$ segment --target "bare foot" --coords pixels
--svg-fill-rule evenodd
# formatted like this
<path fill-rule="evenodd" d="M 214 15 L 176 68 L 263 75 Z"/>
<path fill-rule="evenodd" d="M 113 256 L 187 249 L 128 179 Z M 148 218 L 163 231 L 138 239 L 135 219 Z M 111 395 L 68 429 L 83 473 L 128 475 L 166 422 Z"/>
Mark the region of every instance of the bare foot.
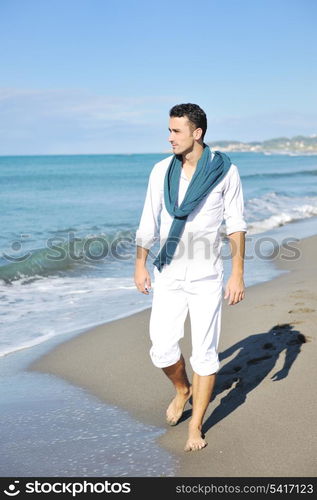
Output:
<path fill-rule="evenodd" d="M 188 390 L 184 392 L 178 392 L 168 407 L 166 413 L 166 419 L 168 424 L 172 426 L 176 425 L 181 417 L 183 413 L 186 404 L 192 395 L 192 386 L 190 386 Z"/>
<path fill-rule="evenodd" d="M 201 426 L 194 426 L 190 424 L 189 425 L 189 430 L 188 439 L 185 446 L 184 450 L 187 451 L 197 451 L 202 449 L 207 446 L 207 443 L 203 437 L 202 438 Z"/>

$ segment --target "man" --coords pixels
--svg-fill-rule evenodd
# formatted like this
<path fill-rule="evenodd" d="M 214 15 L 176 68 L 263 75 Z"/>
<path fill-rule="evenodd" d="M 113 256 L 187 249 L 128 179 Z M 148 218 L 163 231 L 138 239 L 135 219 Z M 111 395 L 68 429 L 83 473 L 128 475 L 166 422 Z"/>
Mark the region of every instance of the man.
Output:
<path fill-rule="evenodd" d="M 160 237 L 160 251 L 154 262 L 154 274 L 155 282 L 150 322 L 150 336 L 152 343 L 150 354 L 153 364 L 161 368 L 174 385 L 176 394 L 167 409 L 166 418 L 169 425 L 176 425 L 181 417 L 188 400 L 192 397 L 192 411 L 185 451 L 200 450 L 207 445 L 202 430 L 203 419 L 212 395 L 219 366 L 219 361 L 217 352 L 221 323 L 223 264 L 220 253 L 221 241 L 219 229 L 224 218 L 232 256 L 232 271 L 227 283 L 224 298 L 228 298 L 228 304 L 233 305 L 243 300 L 245 293 L 243 276 L 244 266 L 246 223 L 243 216 L 244 205 L 242 187 L 237 167 L 232 163 L 227 155 L 218 151 L 214 152 L 203 142 L 207 127 L 206 114 L 197 104 L 179 104 L 170 109 L 169 140 L 175 154 L 155 164 L 150 174 L 145 202 L 135 241 L 137 246 L 134 279 L 137 289 L 144 294 L 148 294 L 151 287 L 151 278 L 146 266 L 149 250 Z M 184 334 L 184 323 L 189 310 L 191 325 L 192 351 L 190 362 L 193 369 L 193 380 L 191 385 L 188 379 L 183 358 L 178 343 Z"/>

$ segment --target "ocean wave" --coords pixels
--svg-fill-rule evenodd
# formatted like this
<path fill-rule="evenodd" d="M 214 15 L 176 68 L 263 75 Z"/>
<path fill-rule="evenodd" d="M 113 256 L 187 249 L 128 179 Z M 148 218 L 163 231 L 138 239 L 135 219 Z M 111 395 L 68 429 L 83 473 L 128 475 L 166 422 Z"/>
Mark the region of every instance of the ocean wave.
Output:
<path fill-rule="evenodd" d="M 7 283 L 23 278 L 35 278 L 39 276 L 47 276 L 72 269 L 81 265 L 94 264 L 101 261 L 112 260 L 118 254 L 122 255 L 131 249 L 131 245 L 134 245 L 134 232 L 130 230 L 122 230 L 114 233 L 90 234 L 82 238 L 77 237 L 63 243 L 44 248 L 36 249 L 18 257 L 13 257 L 3 252 L 2 261 L 10 262 L 0 267 L 0 279 Z"/>
<path fill-rule="evenodd" d="M 262 173 L 246 174 L 247 175 L 240 174 L 241 179 L 246 179 L 267 178 L 281 178 L 288 177 L 286 178 L 305 175 L 306 176 L 317 176 L 317 169 L 314 169 L 310 170 L 305 170 L 291 171 L 279 173 L 271 172 L 273 173 L 265 173 L 267 172 Z"/>
<path fill-rule="evenodd" d="M 0 357 L 22 349 L 27 349 L 47 341 L 54 337 L 62 335 L 75 334 L 97 325 L 133 314 L 148 307 L 151 298 L 139 293 L 134 283 L 132 274 L 126 277 L 103 277 L 98 272 L 92 276 L 80 275 L 75 277 L 65 276 L 37 277 L 37 279 L 25 279 L 15 280 L 8 286 L 0 282 L 0 298 L 3 311 L 0 318 L 1 325 L 0 344 Z"/>
<path fill-rule="evenodd" d="M 299 197 L 291 197 L 274 192 L 270 192 L 262 197 L 249 199 L 246 204 L 245 215 L 248 225 L 248 234 L 255 234 L 270 230 L 283 225 L 304 219 L 317 216 L 317 198 L 313 196 Z"/>

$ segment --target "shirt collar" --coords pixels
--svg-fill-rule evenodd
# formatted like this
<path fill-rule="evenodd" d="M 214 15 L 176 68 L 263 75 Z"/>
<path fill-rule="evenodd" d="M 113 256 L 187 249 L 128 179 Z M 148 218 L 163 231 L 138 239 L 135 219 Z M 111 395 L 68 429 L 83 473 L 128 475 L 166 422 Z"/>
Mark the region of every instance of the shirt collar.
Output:
<path fill-rule="evenodd" d="M 181 169 L 181 178 L 187 181 L 188 182 L 190 182 L 185 173 L 182 167 Z M 215 154 L 214 151 L 211 150 L 211 157 L 210 159 L 212 160 Z"/>

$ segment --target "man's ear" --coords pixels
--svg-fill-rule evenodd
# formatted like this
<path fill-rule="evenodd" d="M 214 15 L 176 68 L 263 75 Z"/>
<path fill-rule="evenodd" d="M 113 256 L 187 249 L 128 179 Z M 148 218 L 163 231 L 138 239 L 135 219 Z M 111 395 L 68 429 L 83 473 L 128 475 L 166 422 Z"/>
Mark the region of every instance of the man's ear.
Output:
<path fill-rule="evenodd" d="M 202 136 L 202 128 L 197 128 L 193 133 L 195 140 L 199 140 Z"/>

